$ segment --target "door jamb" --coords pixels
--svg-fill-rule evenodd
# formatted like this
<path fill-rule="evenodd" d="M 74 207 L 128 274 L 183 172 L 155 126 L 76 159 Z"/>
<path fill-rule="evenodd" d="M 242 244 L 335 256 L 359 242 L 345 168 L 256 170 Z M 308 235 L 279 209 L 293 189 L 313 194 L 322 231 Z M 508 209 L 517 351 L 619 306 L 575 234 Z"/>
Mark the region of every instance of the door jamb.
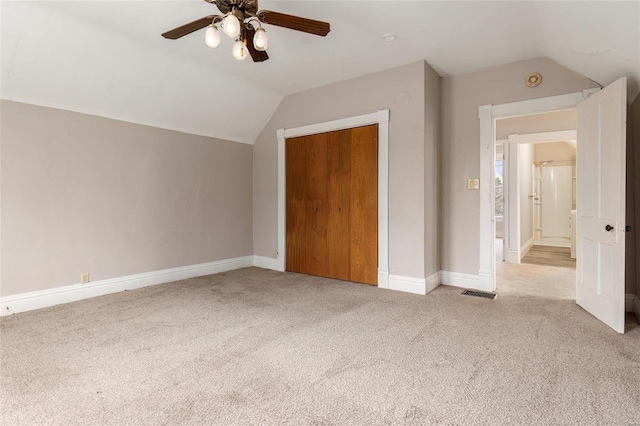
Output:
<path fill-rule="evenodd" d="M 507 139 L 496 141 L 496 145 L 501 143 L 504 147 L 504 190 L 505 196 L 504 221 L 504 262 L 514 264 L 521 263 L 521 258 L 524 253 L 523 249 L 529 246 L 535 239 L 535 228 L 533 239 L 529 241 L 521 241 L 520 232 L 521 226 L 520 177 L 519 152 L 520 146 L 533 143 L 540 144 L 567 141 L 577 141 L 577 130 L 573 130 L 554 131 L 520 134 L 510 134 Z"/>
<path fill-rule="evenodd" d="M 574 108 L 591 94 L 600 90 L 600 87 L 573 93 L 523 101 L 493 105 L 491 104 L 479 106 L 478 113 L 480 132 L 479 142 L 480 154 L 480 182 L 487 182 L 487 185 L 480 184 L 480 201 L 479 230 L 480 234 L 479 255 L 478 289 L 488 291 L 496 291 L 495 271 L 496 267 L 494 247 L 495 237 L 494 203 L 495 155 L 495 127 L 496 119 L 500 118 L 531 115 L 541 113 Z"/>
<path fill-rule="evenodd" d="M 389 128 L 390 110 L 386 109 L 372 113 L 319 123 L 292 128 L 281 128 L 277 130 L 278 148 L 278 224 L 277 228 L 278 240 L 277 270 L 285 272 L 286 262 L 286 197 L 285 142 L 286 138 L 290 138 L 334 131 L 376 124 L 378 125 L 378 287 L 388 289 L 389 285 L 389 151 Z"/>
<path fill-rule="evenodd" d="M 504 226 L 505 230 L 504 242 L 506 243 L 504 249 L 504 261 L 511 264 L 520 263 L 520 250 L 521 240 L 520 235 L 521 221 L 519 179 L 519 154 L 518 135 L 508 135 L 508 140 L 504 145 L 505 165 L 503 170 L 504 178 L 505 207 L 504 212 Z"/>

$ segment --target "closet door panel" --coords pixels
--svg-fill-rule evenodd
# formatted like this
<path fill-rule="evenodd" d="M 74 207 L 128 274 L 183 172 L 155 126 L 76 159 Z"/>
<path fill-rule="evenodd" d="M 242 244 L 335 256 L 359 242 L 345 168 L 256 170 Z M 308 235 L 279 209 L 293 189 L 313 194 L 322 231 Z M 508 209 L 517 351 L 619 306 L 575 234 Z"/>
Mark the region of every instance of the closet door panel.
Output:
<path fill-rule="evenodd" d="M 305 254 L 306 250 L 305 237 L 305 226 L 306 212 L 305 191 L 306 187 L 305 183 L 306 137 L 288 138 L 285 145 L 286 159 L 286 270 L 296 272 L 305 272 L 306 267 L 305 262 Z"/>
<path fill-rule="evenodd" d="M 377 275 L 378 239 L 377 232 L 378 214 L 378 185 L 377 176 L 378 156 L 377 125 L 351 129 L 351 144 L 350 229 L 351 233 L 350 262 L 351 280 L 368 284 L 377 285 Z"/>
<path fill-rule="evenodd" d="M 351 154 L 350 129 L 328 133 L 328 200 L 327 257 L 328 276 L 336 279 L 351 280 L 350 267 L 350 184 Z"/>
<path fill-rule="evenodd" d="M 328 276 L 327 259 L 327 236 L 328 214 L 327 189 L 328 172 L 327 161 L 327 134 L 306 136 L 306 162 L 305 187 L 306 203 L 305 244 L 306 254 L 305 259 L 306 273 L 314 275 Z"/>

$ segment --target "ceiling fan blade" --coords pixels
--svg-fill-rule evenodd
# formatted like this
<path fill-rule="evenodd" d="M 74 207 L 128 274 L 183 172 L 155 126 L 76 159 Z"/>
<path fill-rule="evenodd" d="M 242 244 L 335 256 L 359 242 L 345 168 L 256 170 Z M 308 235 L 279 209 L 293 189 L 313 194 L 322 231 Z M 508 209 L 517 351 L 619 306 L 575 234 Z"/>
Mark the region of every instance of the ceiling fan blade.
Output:
<path fill-rule="evenodd" d="M 270 59 L 265 51 L 259 51 L 254 47 L 253 43 L 253 39 L 256 32 L 253 26 L 249 25 L 243 28 L 243 38 L 246 42 L 247 49 L 248 49 L 251 56 L 254 62 L 262 62 Z"/>
<path fill-rule="evenodd" d="M 211 15 L 192 22 L 176 28 L 166 32 L 162 34 L 163 37 L 169 39 L 177 39 L 203 28 L 211 24 L 213 19 L 214 19 L 215 15 Z"/>
<path fill-rule="evenodd" d="M 330 24 L 325 22 L 313 20 L 266 10 L 258 11 L 257 18 L 264 23 L 278 26 L 300 31 L 321 36 L 326 36 L 330 31 Z"/>

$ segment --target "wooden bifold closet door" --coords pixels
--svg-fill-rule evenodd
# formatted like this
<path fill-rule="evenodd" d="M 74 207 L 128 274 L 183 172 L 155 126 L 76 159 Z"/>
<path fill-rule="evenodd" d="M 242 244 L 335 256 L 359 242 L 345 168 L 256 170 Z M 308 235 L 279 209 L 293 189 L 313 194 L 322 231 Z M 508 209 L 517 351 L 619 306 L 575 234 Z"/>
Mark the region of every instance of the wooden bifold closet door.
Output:
<path fill-rule="evenodd" d="M 377 285 L 377 226 L 378 156 L 377 125 L 286 139 L 286 269 L 290 271 Z"/>

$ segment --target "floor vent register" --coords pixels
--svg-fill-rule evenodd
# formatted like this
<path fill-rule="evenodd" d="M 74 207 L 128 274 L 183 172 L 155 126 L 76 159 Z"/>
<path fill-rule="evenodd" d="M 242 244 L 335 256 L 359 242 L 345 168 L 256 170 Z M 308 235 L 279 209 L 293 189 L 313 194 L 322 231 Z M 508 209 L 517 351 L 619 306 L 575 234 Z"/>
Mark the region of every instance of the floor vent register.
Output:
<path fill-rule="evenodd" d="M 477 297 L 489 299 L 494 300 L 497 296 L 497 294 L 482 292 L 478 291 L 466 290 L 462 292 L 462 295 L 465 295 Z"/>

